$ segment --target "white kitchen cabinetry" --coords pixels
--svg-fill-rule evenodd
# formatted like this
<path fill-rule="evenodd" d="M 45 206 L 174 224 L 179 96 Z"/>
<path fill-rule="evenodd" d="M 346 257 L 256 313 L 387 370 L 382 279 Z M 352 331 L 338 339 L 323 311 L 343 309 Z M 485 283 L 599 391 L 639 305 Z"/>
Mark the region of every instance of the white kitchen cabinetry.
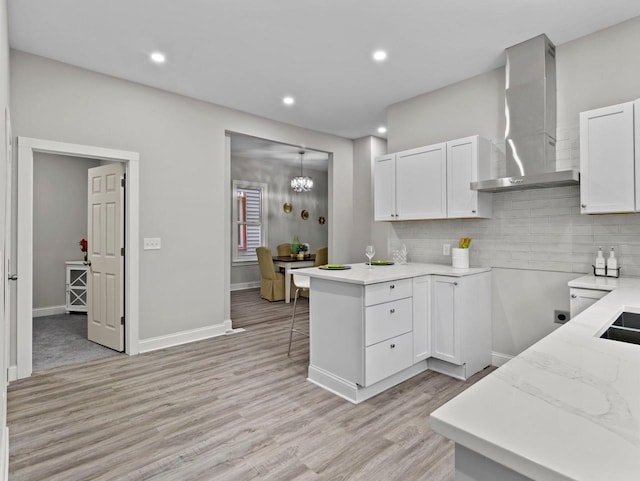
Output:
<path fill-rule="evenodd" d="M 374 173 L 374 220 L 381 221 L 422 220 L 429 219 L 490 217 L 492 213 L 491 194 L 470 190 L 470 182 L 489 178 L 490 142 L 478 136 L 465 138 L 386 155 L 376 158 Z"/>
<path fill-rule="evenodd" d="M 65 307 L 67 312 L 87 312 L 87 266 L 81 261 L 66 261 L 66 303 Z"/>
<path fill-rule="evenodd" d="M 490 178 L 490 158 L 491 146 L 490 141 L 478 136 L 473 136 L 465 138 L 447 142 L 447 218 L 488 218 L 492 216 L 492 193 L 474 191 L 470 189 L 470 183 Z"/>
<path fill-rule="evenodd" d="M 639 206 L 640 198 L 636 192 L 640 184 L 640 173 L 637 164 L 640 153 L 635 152 L 640 144 L 638 119 L 640 115 L 640 102 L 634 101 L 580 113 L 580 181 L 581 213 L 588 214 L 624 212 L 632 212 L 640 210 Z"/>
<path fill-rule="evenodd" d="M 432 369 L 464 380 L 491 363 L 491 272 L 483 271 L 461 277 L 428 275 L 421 271 L 410 277 L 363 284 L 342 280 L 338 277 L 324 278 L 311 272 L 310 321 L 310 355 L 309 380 L 356 403 L 363 401 L 427 369 Z M 363 274 L 369 276 L 377 273 L 363 270 Z M 388 267 L 384 272 L 390 273 L 394 267 Z"/>
<path fill-rule="evenodd" d="M 430 368 L 464 379 L 468 377 L 491 364 L 491 280 L 490 273 L 484 273 L 471 276 L 459 277 L 432 276 L 432 347 Z M 436 360 L 444 361 L 449 364 L 440 364 Z"/>
<path fill-rule="evenodd" d="M 442 143 L 401 152 L 380 157 L 376 159 L 374 174 L 374 198 L 375 220 L 412 220 L 446 218 L 446 145 Z"/>
<path fill-rule="evenodd" d="M 431 356 L 431 350 L 432 338 L 431 333 L 432 329 L 431 302 L 432 293 L 431 290 L 431 276 L 421 276 L 413 279 L 413 350 L 414 362 L 418 362 L 426 359 Z"/>
<path fill-rule="evenodd" d="M 580 288 L 570 288 L 570 319 L 578 315 L 610 292 L 610 291 Z"/>
<path fill-rule="evenodd" d="M 385 221 L 394 220 L 397 214 L 396 209 L 396 158 L 395 153 L 375 158 L 374 177 L 374 215 L 375 221 Z"/>

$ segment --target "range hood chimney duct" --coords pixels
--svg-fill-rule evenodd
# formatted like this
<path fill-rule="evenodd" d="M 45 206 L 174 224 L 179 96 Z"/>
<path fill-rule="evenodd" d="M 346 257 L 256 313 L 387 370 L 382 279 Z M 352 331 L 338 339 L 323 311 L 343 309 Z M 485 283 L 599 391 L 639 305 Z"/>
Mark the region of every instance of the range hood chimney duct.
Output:
<path fill-rule="evenodd" d="M 543 34 L 506 49 L 505 136 L 506 162 L 506 178 L 487 180 L 472 183 L 471 188 L 475 190 L 493 192 L 574 185 L 579 183 L 579 174 L 576 170 L 556 171 L 556 82 L 555 47 L 545 34 Z"/>

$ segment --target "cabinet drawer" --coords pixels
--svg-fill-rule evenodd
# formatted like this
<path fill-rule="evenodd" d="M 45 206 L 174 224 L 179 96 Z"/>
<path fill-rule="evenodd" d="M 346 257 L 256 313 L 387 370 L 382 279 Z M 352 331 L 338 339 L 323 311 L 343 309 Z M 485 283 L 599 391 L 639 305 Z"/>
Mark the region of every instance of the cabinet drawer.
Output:
<path fill-rule="evenodd" d="M 412 296 L 412 279 L 402 279 L 393 281 L 369 285 L 365 286 L 365 306 L 369 306 Z"/>
<path fill-rule="evenodd" d="M 381 342 L 365 349 L 365 386 L 369 386 L 404 369 L 409 368 L 412 364 L 412 335 L 410 332 Z"/>
<path fill-rule="evenodd" d="M 366 308 L 365 319 L 365 345 L 368 346 L 393 337 L 412 331 L 412 298 L 406 298 L 399 300 L 375 305 Z"/>

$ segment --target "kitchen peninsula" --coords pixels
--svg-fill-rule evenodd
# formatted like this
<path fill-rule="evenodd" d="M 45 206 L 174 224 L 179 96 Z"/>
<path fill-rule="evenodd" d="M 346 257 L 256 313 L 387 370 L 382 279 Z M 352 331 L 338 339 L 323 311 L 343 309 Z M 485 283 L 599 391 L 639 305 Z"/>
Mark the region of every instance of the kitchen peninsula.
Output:
<path fill-rule="evenodd" d="M 623 312 L 640 313 L 640 279 L 610 279 L 585 276 L 568 283 L 570 287 L 612 291 L 573 319 L 432 413 L 431 422 L 433 429 L 456 443 L 456 478 L 468 481 L 523 481 L 528 480 L 635 481 L 640 478 L 640 345 L 600 338 Z"/>
<path fill-rule="evenodd" d="M 299 273 L 311 276 L 310 317 L 310 360 L 308 380 L 354 403 L 359 403 L 427 369 L 432 369 L 464 380 L 491 364 L 491 273 L 489 268 L 455 269 L 446 265 L 412 263 L 405 265 L 375 265 L 370 268 L 364 264 L 352 264 L 346 270 L 300 269 Z"/>

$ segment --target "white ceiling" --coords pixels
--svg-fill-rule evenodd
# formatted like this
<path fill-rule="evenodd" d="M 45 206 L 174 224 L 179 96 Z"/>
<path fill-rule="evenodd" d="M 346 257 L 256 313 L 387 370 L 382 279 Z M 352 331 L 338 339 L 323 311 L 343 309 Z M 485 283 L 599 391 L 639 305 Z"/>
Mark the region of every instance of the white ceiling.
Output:
<path fill-rule="evenodd" d="M 194 0 L 9 0 L 10 45 L 15 48 L 93 70 L 295 125 L 351 138 L 374 135 L 378 126 L 385 123 L 385 109 L 392 104 L 504 65 L 503 49 L 544 32 L 557 45 L 640 15 L 640 0 Z M 151 64 L 147 56 L 156 49 L 166 53 L 168 60 L 164 65 Z M 380 65 L 371 60 L 372 51 L 379 48 L 388 50 L 389 59 Z M 288 108 L 280 101 L 285 94 L 294 96 L 297 104 Z"/>

